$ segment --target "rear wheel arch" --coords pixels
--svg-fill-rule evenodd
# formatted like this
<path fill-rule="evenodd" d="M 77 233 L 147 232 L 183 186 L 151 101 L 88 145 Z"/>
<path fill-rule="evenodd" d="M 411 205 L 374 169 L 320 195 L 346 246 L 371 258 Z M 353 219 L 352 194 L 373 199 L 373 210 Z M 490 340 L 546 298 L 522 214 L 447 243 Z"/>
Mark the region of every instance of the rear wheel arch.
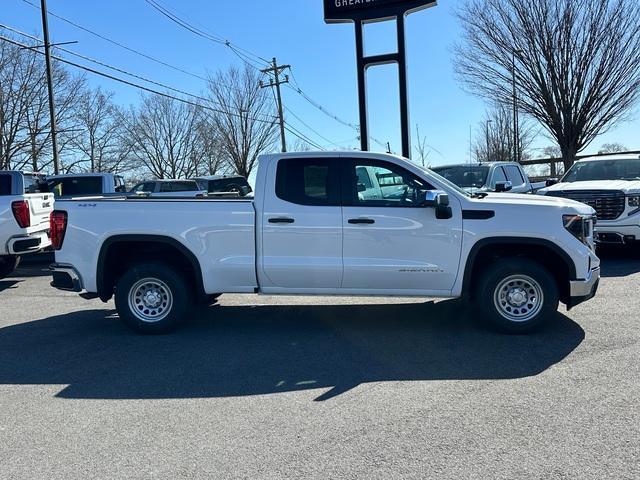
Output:
<path fill-rule="evenodd" d="M 194 297 L 200 299 L 206 298 L 202 271 L 200 263 L 194 254 L 185 246 L 174 238 L 158 235 L 118 235 L 109 238 L 102 244 L 98 258 L 97 269 L 97 292 L 101 300 L 108 301 L 113 297 L 115 286 L 122 275 L 134 264 L 152 261 L 157 261 L 171 266 L 179 270 L 194 290 Z"/>
<path fill-rule="evenodd" d="M 553 276 L 557 283 L 561 301 L 565 304 L 569 299 L 569 285 L 571 280 L 576 278 L 576 266 L 570 256 L 556 244 L 544 239 L 509 237 L 496 237 L 479 240 L 472 248 L 466 262 L 463 284 L 463 295 L 468 298 L 473 298 L 474 292 L 473 284 L 482 273 L 482 271 L 498 259 L 510 257 L 515 258 L 527 258 L 544 266 Z"/>

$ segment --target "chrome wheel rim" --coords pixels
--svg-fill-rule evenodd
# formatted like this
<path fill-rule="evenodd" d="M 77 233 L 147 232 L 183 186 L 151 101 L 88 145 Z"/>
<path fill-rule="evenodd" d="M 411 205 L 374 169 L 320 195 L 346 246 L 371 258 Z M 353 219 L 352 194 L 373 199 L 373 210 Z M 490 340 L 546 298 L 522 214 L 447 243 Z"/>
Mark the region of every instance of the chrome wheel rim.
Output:
<path fill-rule="evenodd" d="M 494 303 L 496 308 L 500 315 L 509 321 L 519 323 L 526 322 L 536 317 L 542 309 L 544 304 L 544 296 L 542 288 L 538 282 L 532 278 L 525 275 L 514 275 L 503 280 L 496 288 L 494 294 Z"/>
<path fill-rule="evenodd" d="M 171 311 L 173 303 L 173 299 L 171 291 L 167 284 L 160 280 L 155 278 L 146 278 L 139 281 L 131 287 L 129 294 L 129 307 L 131 312 L 140 320 L 146 323 L 156 323 L 166 318 Z"/>

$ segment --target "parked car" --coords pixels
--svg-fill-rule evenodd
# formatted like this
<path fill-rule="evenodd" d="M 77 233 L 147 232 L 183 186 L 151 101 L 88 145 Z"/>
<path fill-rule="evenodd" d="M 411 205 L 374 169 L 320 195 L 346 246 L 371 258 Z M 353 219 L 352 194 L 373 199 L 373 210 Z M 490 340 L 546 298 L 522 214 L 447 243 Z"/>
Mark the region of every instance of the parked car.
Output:
<path fill-rule="evenodd" d="M 206 191 L 211 194 L 235 193 L 242 197 L 244 197 L 252 193 L 252 188 L 245 177 L 238 175 L 217 175 L 197 178 L 195 179 L 198 183 L 201 189 Z"/>
<path fill-rule="evenodd" d="M 88 173 L 84 174 L 68 174 L 52 176 L 47 177 L 47 182 L 49 186 L 49 190 L 58 198 L 88 195 L 96 195 L 120 193 L 126 192 L 126 188 L 124 178 L 119 175 L 108 173 Z"/>
<path fill-rule="evenodd" d="M 397 156 L 360 152 L 262 155 L 257 176 L 255 199 L 152 200 L 147 198 L 63 200 L 52 215 L 52 239 L 56 254 L 52 286 L 108 301 L 114 296 L 119 317 L 134 330 L 147 333 L 167 332 L 178 325 L 193 302 L 206 300 L 223 293 L 396 296 L 463 298 L 477 302 L 476 312 L 508 331 L 526 332 L 555 317 L 559 301 L 571 308 L 595 296 L 600 276 L 600 262 L 595 253 L 592 238 L 594 209 L 570 200 L 513 194 L 489 194 L 473 196 L 436 174 Z M 402 179 L 402 183 L 379 198 L 361 198 L 357 171 L 364 166 L 378 178 Z"/>
<path fill-rule="evenodd" d="M 48 186 L 40 176 L 13 171 L 0 171 L 0 278 L 4 278 L 12 273 L 18 265 L 22 255 L 40 252 L 51 245 L 49 237 L 49 218 L 54 206 L 54 196 L 46 191 Z"/>
<path fill-rule="evenodd" d="M 490 163 L 449 165 L 432 168 L 432 170 L 458 186 L 472 193 L 493 192 L 532 193 L 545 186 L 544 182 L 537 184 L 532 184 L 520 164 L 513 162 L 494 162 Z"/>
<path fill-rule="evenodd" d="M 610 156 L 589 158 L 576 162 L 558 183 L 552 180 L 548 187 L 537 192 L 542 195 L 572 199 L 593 207 L 597 211 L 596 241 L 601 244 L 628 244 L 640 241 L 640 155 L 612 155 Z"/>
<path fill-rule="evenodd" d="M 140 195 L 145 194 L 153 196 L 184 196 L 191 197 L 199 195 L 204 195 L 205 193 L 195 180 L 155 180 L 140 183 L 133 187 L 130 192 L 131 193 Z"/>

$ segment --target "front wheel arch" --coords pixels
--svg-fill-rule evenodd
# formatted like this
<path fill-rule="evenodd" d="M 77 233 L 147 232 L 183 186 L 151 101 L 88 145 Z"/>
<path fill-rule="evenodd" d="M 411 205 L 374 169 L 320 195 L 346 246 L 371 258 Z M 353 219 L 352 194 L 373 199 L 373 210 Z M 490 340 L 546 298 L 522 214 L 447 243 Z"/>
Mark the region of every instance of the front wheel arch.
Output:
<path fill-rule="evenodd" d="M 484 272 L 494 263 L 504 258 L 517 258 L 528 259 L 539 263 L 547 269 L 555 279 L 561 300 L 565 305 L 570 299 L 570 281 L 576 278 L 576 268 L 575 264 L 569 255 L 557 245 L 547 240 L 530 238 L 506 237 L 495 237 L 480 240 L 472 247 L 466 261 L 463 281 L 462 296 L 468 300 L 475 300 L 476 285 L 482 282 Z"/>

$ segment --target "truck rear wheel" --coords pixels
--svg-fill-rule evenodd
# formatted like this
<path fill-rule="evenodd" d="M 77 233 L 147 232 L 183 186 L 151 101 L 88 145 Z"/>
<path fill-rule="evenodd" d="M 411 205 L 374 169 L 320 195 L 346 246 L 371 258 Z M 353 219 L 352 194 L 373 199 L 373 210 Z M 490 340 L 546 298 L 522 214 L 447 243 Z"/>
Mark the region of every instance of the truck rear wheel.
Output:
<path fill-rule="evenodd" d="M 20 262 L 21 257 L 17 256 L 12 256 L 0 256 L 0 279 L 6 278 L 14 272 L 17 268 Z"/>
<path fill-rule="evenodd" d="M 116 308 L 121 319 L 127 326 L 140 333 L 147 334 L 160 334 L 167 333 L 175 329 L 186 315 L 191 304 L 191 297 L 187 283 L 181 275 L 163 264 L 155 262 L 136 264 L 117 281 L 115 297 Z"/>
<path fill-rule="evenodd" d="M 536 330 L 556 315 L 559 304 L 558 286 L 552 275 L 541 265 L 531 260 L 518 258 L 506 258 L 498 261 L 488 268 L 481 283 L 479 294 L 477 298 L 483 317 L 495 326 L 504 331 L 511 333 L 526 333 Z"/>

